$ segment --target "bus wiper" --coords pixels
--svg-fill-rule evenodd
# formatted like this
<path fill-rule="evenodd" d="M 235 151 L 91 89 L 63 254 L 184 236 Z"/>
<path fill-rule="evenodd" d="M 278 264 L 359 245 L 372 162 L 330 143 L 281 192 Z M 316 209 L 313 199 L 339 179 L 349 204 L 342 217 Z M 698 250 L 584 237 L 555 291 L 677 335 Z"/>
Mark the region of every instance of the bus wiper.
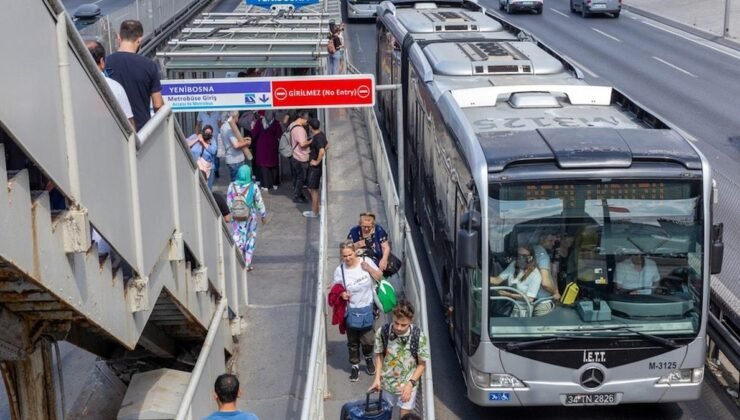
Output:
<path fill-rule="evenodd" d="M 509 343 L 505 346 L 505 350 L 510 352 L 540 345 L 541 344 L 545 344 L 560 341 L 572 340 L 579 337 L 568 335 L 560 335 L 558 336 L 553 336 L 541 339 L 519 342 Z"/>
<path fill-rule="evenodd" d="M 621 326 L 619 327 L 605 328 L 601 331 L 608 330 L 618 330 L 630 332 L 654 342 L 662 345 L 668 347 L 676 349 L 676 348 L 682 347 L 672 339 L 659 336 L 642 332 L 631 328 L 626 326 Z"/>

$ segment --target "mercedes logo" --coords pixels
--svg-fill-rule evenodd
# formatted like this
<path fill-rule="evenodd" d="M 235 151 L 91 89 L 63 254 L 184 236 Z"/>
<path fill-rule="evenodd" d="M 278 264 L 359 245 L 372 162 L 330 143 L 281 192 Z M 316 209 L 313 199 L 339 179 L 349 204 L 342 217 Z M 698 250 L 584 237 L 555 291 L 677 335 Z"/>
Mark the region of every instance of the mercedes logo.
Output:
<path fill-rule="evenodd" d="M 583 372 L 580 378 L 581 385 L 586 388 L 593 389 L 599 387 L 604 381 L 604 373 L 600 369 L 594 368 L 589 368 Z"/>

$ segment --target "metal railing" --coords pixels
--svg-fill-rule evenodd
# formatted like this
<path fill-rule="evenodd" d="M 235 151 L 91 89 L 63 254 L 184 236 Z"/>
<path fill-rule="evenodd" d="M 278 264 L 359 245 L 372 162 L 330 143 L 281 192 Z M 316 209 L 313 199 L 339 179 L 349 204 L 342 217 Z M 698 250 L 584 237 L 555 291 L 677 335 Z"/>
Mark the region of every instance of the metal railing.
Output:
<path fill-rule="evenodd" d="M 304 390 L 301 420 L 325 419 L 323 398 L 327 393 L 327 342 L 326 319 L 327 307 L 323 281 L 325 276 L 327 253 L 327 228 L 328 224 L 327 217 L 327 182 L 328 174 L 326 168 L 326 159 L 322 159 L 322 166 L 323 174 L 322 178 L 320 210 L 320 225 L 319 256 L 316 289 L 314 322 L 306 385 Z"/>
<path fill-rule="evenodd" d="M 244 261 L 224 223 L 217 206 L 194 162 L 169 106 L 161 108 L 138 134 L 133 131 L 59 0 L 9 2 L 2 16 L 22 16 L 26 19 L 2 19 L 1 31 L 8 37 L 34 27 L 34 35 L 22 43 L 4 43 L 0 45 L 1 55 L 20 60 L 17 67 L 3 69 L 0 90 L 9 97 L 46 98 L 30 108 L 24 106 L 0 107 L 0 121 L 21 147 L 26 158 L 42 171 L 68 200 L 70 207 L 64 212 L 79 215 L 78 231 L 87 232 L 91 223 L 125 264 L 133 269 L 133 278 L 119 279 L 99 268 L 98 258 L 88 236 L 80 235 L 79 245 L 71 251 L 60 245 L 48 215 L 38 216 L 45 210 L 39 206 L 32 214 L 31 206 L 19 207 L 0 199 L 0 211 L 13 215 L 14 228 L 0 220 L 0 227 L 11 240 L 0 242 L 0 254 L 46 289 L 125 347 L 134 349 L 163 289 L 187 312 L 186 316 L 204 326 L 211 321 L 219 298 L 227 298 L 237 318 L 241 304 L 246 304 L 247 280 Z M 32 233 L 22 229 L 33 216 L 41 223 Z M 72 254 L 94 261 L 90 265 L 69 263 Z M 198 276 L 187 271 L 190 263 L 198 267 Z M 29 47 L 38 53 L 30 56 L 24 53 Z M 186 262 L 185 247 L 193 257 Z M 197 397 L 208 402 L 208 393 Z M 45 261 L 39 267 L 33 264 L 38 260 Z"/>
<path fill-rule="evenodd" d="M 721 367 L 721 354 L 732 366 L 731 371 L 740 371 L 740 327 L 736 324 L 738 307 L 736 299 L 726 304 L 721 298 L 719 293 L 714 289 L 710 298 L 710 308 L 707 314 L 708 318 L 707 332 L 708 340 L 708 359 L 714 363 Z M 724 286 L 713 276 L 712 280 L 713 288 L 723 288 Z M 738 385 L 735 396 L 740 395 L 740 385 Z M 738 403 L 740 403 L 740 398 L 736 397 Z"/>
<path fill-rule="evenodd" d="M 201 383 L 202 376 L 207 364 L 211 357 L 211 352 L 218 333 L 224 324 L 223 320 L 227 305 L 227 298 L 222 298 L 211 320 L 206 337 L 191 375 L 185 394 L 174 419 L 179 420 L 185 420 L 191 408 L 194 396 Z"/>
<path fill-rule="evenodd" d="M 401 220 L 399 201 L 394 178 L 380 127 L 373 108 L 362 108 L 370 137 L 371 148 L 376 170 L 377 179 L 382 195 L 389 226 L 389 233 L 396 242 L 400 240 L 403 244 L 404 260 L 402 280 L 403 292 L 405 296 L 416 308 L 417 316 L 416 322 L 430 341 L 427 312 L 427 302 L 423 279 L 416 251 L 411 240 L 405 240 L 412 236 L 406 220 Z M 435 420 L 434 401 L 434 395 L 432 379 L 432 360 L 427 360 L 421 388 L 422 392 L 417 394 L 417 411 L 427 420 Z M 349 63 L 347 68 L 354 69 Z"/>
<path fill-rule="evenodd" d="M 211 0 L 134 0 L 130 4 L 102 17 L 92 24 L 80 28 L 79 33 L 86 38 L 94 38 L 103 44 L 107 51 L 111 52 L 117 50 L 116 36 L 121 23 L 125 20 L 134 19 L 141 22 L 147 37 L 145 44 L 151 39 L 156 37 L 162 30 L 168 31 L 169 24 L 180 15 L 182 11 L 196 7 L 198 11 L 208 4 Z"/>

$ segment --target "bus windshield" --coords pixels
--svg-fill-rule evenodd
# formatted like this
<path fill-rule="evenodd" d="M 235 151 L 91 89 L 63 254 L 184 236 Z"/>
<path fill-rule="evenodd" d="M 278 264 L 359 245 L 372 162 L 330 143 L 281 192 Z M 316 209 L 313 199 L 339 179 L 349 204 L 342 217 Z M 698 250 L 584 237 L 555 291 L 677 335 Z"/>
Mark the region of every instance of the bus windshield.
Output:
<path fill-rule="evenodd" d="M 590 334 L 599 331 L 623 335 L 625 330 L 670 337 L 695 336 L 700 326 L 703 286 L 701 277 L 704 251 L 701 182 L 692 180 L 670 181 L 613 180 L 591 181 L 531 182 L 516 184 L 491 184 L 489 201 L 489 280 L 488 284 L 489 332 L 493 341 L 575 332 Z"/>

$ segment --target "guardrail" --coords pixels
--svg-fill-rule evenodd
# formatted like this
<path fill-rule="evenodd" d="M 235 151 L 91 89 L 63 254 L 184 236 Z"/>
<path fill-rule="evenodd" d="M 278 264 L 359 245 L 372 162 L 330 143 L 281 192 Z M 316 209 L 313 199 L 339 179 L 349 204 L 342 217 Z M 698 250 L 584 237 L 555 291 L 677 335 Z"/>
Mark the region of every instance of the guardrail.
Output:
<path fill-rule="evenodd" d="M 401 211 L 399 198 L 391 166 L 380 126 L 376 116 L 374 108 L 362 108 L 368 132 L 378 182 L 383 200 L 388 221 L 388 231 L 391 237 L 397 244 L 400 240 L 404 264 L 402 269 L 403 291 L 406 297 L 414 306 L 418 315 L 416 321 L 418 325 L 430 341 L 427 312 L 426 314 L 427 303 L 423 279 L 416 251 L 413 246 L 413 242 L 406 239 L 411 237 L 410 227 Z M 417 400 L 416 408 L 420 415 L 429 420 L 435 420 L 433 387 L 432 378 L 432 361 L 428 359 L 422 383 L 422 392 L 417 393 Z M 346 64 L 349 73 L 360 73 L 348 60 Z"/>
<path fill-rule="evenodd" d="M 185 420 L 191 408 L 194 396 L 201 383 L 202 376 L 210 357 L 217 334 L 224 325 L 223 319 L 225 311 L 227 307 L 227 298 L 222 298 L 213 316 L 204 342 L 189 381 L 185 394 L 175 417 L 176 420 Z"/>
<path fill-rule="evenodd" d="M 381 131 L 373 108 L 365 108 L 360 112 L 363 112 L 370 137 L 371 148 L 376 169 L 377 179 L 384 201 L 389 228 L 389 233 L 396 243 L 400 240 L 404 254 L 403 279 L 403 292 L 408 300 L 415 306 L 418 316 L 416 321 L 429 340 L 429 333 L 428 320 L 426 311 L 427 305 L 424 283 L 416 251 L 413 246 L 413 242 L 406 240 L 411 234 L 410 229 L 406 220 L 401 220 L 399 200 L 393 175 Z M 417 394 L 417 410 L 427 420 L 435 420 L 432 375 L 432 361 L 428 359 L 422 383 L 422 392 Z M 352 67 L 348 63 L 348 68 Z"/>
<path fill-rule="evenodd" d="M 316 288 L 316 299 L 312 338 L 306 385 L 304 390 L 301 420 L 325 419 L 323 398 L 327 393 L 327 359 L 326 350 L 327 346 L 326 321 L 326 313 L 327 309 L 323 281 L 325 275 L 327 252 L 327 228 L 328 224 L 327 217 L 327 170 L 326 159 L 322 160 L 322 172 L 323 170 L 320 205 L 320 233 L 318 270 Z"/>
<path fill-rule="evenodd" d="M 707 332 L 709 349 L 708 353 L 708 357 L 711 361 L 720 365 L 720 354 L 726 358 L 732 366 L 735 372 L 740 371 L 740 327 L 735 323 L 737 316 L 737 306 L 731 303 L 726 305 L 713 289 L 710 301 L 710 306 L 708 314 L 708 319 Z M 740 384 L 735 394 L 736 402 L 740 403 Z"/>

